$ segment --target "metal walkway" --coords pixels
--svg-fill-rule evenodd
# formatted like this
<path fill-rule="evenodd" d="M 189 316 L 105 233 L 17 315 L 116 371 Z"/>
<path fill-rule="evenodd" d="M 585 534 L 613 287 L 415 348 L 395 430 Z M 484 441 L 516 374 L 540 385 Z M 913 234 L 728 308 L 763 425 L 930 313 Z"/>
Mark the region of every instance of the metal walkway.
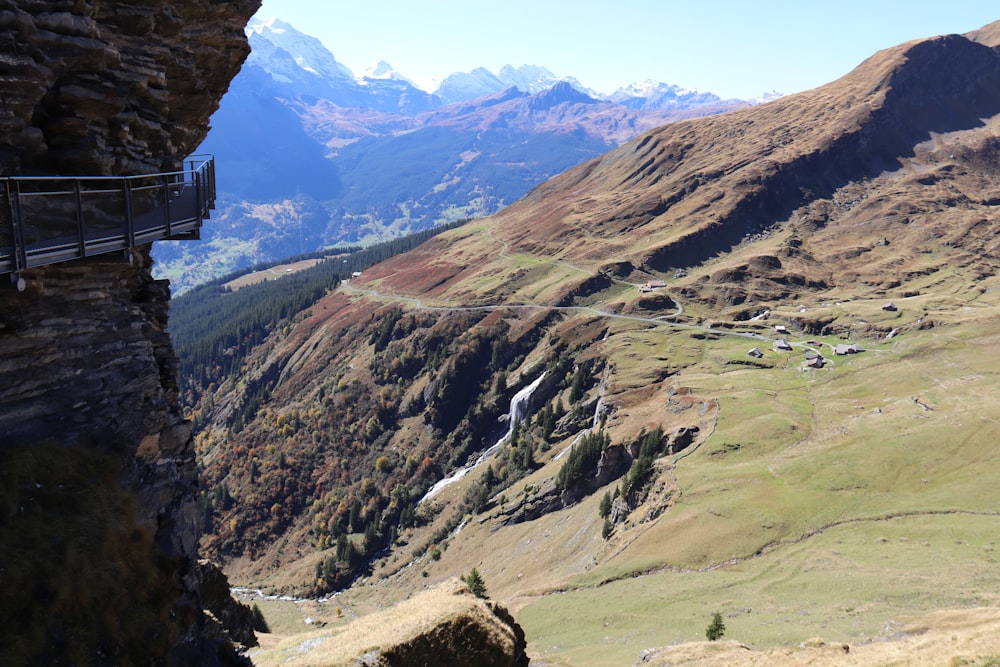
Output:
<path fill-rule="evenodd" d="M 0 274 L 18 274 L 25 269 L 128 249 L 160 239 L 198 239 L 201 224 L 215 204 L 216 189 L 214 156 L 193 156 L 184 162 L 183 171 L 126 177 L 0 177 Z"/>

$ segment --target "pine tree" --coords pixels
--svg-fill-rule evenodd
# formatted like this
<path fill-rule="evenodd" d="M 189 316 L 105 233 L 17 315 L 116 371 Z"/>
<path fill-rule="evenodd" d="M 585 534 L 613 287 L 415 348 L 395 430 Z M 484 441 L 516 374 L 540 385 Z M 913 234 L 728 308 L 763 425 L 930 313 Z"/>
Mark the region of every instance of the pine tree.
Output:
<path fill-rule="evenodd" d="M 569 397 L 570 403 L 575 403 L 582 399 L 585 393 L 589 377 L 589 366 L 586 364 L 580 364 L 572 377 Z"/>
<path fill-rule="evenodd" d="M 336 551 L 336 556 L 338 561 L 349 564 L 353 559 L 353 546 L 350 540 L 344 533 L 338 536 Z"/>
<path fill-rule="evenodd" d="M 364 543 L 365 553 L 368 554 L 373 553 L 379 545 L 379 533 L 378 535 L 376 524 L 373 522 L 367 525 L 365 530 Z"/>
<path fill-rule="evenodd" d="M 461 577 L 462 580 L 469 586 L 470 590 L 476 597 L 485 599 L 488 598 L 487 589 L 483 579 L 476 568 L 472 568 L 468 575 Z"/>
<path fill-rule="evenodd" d="M 709 641 L 715 641 L 723 637 L 725 630 L 725 625 L 719 612 L 715 612 L 711 623 L 706 630 L 706 636 Z"/>
<path fill-rule="evenodd" d="M 610 492 L 606 492 L 602 498 L 600 502 L 599 511 L 599 516 L 606 519 L 609 517 L 611 510 L 612 504 L 612 500 Z"/>

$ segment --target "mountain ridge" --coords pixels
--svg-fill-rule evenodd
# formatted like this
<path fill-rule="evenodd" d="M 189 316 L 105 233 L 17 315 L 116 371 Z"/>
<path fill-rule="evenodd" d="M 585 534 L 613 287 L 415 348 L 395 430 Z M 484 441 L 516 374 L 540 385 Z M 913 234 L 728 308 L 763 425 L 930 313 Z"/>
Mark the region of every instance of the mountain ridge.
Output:
<path fill-rule="evenodd" d="M 691 116 L 725 112 L 745 104 L 731 100 L 685 108 L 677 103 L 662 109 L 636 109 L 587 96 L 567 80 L 558 80 L 542 67 L 503 68 L 508 81 L 486 87 L 484 96 L 446 104 L 397 76 L 354 79 L 318 41 L 276 21 L 253 22 L 246 32 L 254 49 L 212 121 L 212 131 L 200 150 L 215 154 L 219 163 L 219 209 L 214 221 L 203 230 L 206 243 L 198 247 L 167 243 L 157 245 L 158 275 L 171 279 L 178 291 L 248 265 L 345 243 L 373 242 L 464 218 L 490 215 L 523 195 L 529 188 L 654 126 Z M 273 216 L 280 209 L 280 224 Z"/>
<path fill-rule="evenodd" d="M 775 118 L 760 153 L 767 157 L 749 161 L 736 154 L 721 163 L 716 159 L 706 167 L 698 166 L 706 159 L 687 147 L 685 131 L 693 124 L 687 121 L 659 129 L 538 188 L 526 197 L 522 206 L 531 207 L 535 201 L 551 207 L 550 192 L 557 188 L 585 188 L 598 179 L 607 179 L 606 165 L 625 158 L 637 166 L 611 183 L 617 199 L 627 203 L 620 210 L 591 207 L 592 217 L 617 221 L 613 226 L 595 220 L 589 232 L 619 238 L 624 228 L 659 218 L 690 220 L 690 210 L 712 200 L 715 219 L 686 224 L 682 236 L 668 246 L 647 249 L 644 255 L 628 257 L 635 263 L 661 272 L 702 262 L 723 247 L 736 245 L 743 237 L 762 232 L 764 225 L 753 221 L 780 218 L 804 202 L 803 188 L 817 196 L 827 195 L 850 174 L 883 169 L 905 148 L 927 132 L 928 114 L 932 115 L 935 133 L 979 125 L 979 117 L 997 106 L 998 99 L 992 88 L 998 73 L 993 52 L 957 35 L 916 42 L 875 55 L 839 82 L 754 108 L 692 123 L 709 135 L 708 143 L 725 145 L 726 136 L 739 136 L 749 127 Z M 955 56 L 956 49 L 968 57 L 976 90 L 969 93 L 979 106 L 959 112 L 951 108 L 951 101 L 960 95 L 947 75 L 937 82 L 940 88 L 907 92 L 918 104 L 906 103 L 903 109 L 893 109 L 894 99 L 880 99 L 898 86 L 911 86 L 911 74 Z M 837 109 L 836 119 L 802 123 L 804 104 L 815 95 L 831 95 L 830 108 Z M 851 105 L 850 98 L 871 77 L 877 79 L 876 96 Z M 674 192 L 659 193 L 652 187 L 671 170 L 678 183 Z M 539 228 L 534 228 L 531 240 L 523 233 L 503 237 L 509 242 L 537 246 Z M 797 150 L 804 168 L 796 168 L 781 156 Z M 809 164 L 826 160 L 824 175 L 812 173 Z M 806 134 L 790 137 L 791 124 L 806 128 Z M 906 58 L 910 65 L 891 70 L 895 58 Z M 672 205 L 683 201 L 685 208 L 671 216 Z M 734 201 L 722 215 L 719 201 Z M 734 200 L 733 194 L 745 193 L 743 203 Z M 572 219 L 575 225 L 586 221 L 587 217 Z M 710 244 L 700 252 L 698 246 L 710 239 Z M 829 172 L 830 161 L 841 172 Z M 754 193 L 769 191 L 768 199 Z M 501 221 L 514 210 L 499 215 Z"/>

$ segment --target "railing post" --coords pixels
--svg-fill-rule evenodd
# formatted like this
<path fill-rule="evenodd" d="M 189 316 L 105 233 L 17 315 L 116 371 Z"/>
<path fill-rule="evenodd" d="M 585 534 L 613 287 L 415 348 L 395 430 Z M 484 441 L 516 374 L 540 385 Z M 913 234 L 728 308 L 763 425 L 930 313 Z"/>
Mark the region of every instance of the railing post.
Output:
<path fill-rule="evenodd" d="M 74 187 L 76 203 L 78 240 L 80 257 L 87 257 L 86 236 L 84 226 L 81 186 L 80 180 L 74 178 Z"/>
<path fill-rule="evenodd" d="M 206 212 L 214 207 L 217 194 L 216 183 L 216 172 L 215 168 L 214 157 L 210 157 L 207 163 L 207 167 L 210 183 L 210 194 L 207 206 Z"/>
<path fill-rule="evenodd" d="M 16 270 L 17 273 L 27 268 L 27 255 L 24 240 L 20 212 L 20 189 L 18 181 L 14 181 L 14 189 L 12 193 L 10 187 L 11 181 L 7 180 L 8 194 L 8 199 L 11 210 L 11 223 L 13 234 L 14 250 Z"/>
<path fill-rule="evenodd" d="M 127 249 L 135 248 L 135 235 L 130 182 L 128 178 L 123 178 L 123 190 L 125 198 L 126 216 L 126 235 Z"/>
<path fill-rule="evenodd" d="M 196 170 L 192 174 L 193 176 L 195 189 L 196 215 L 196 226 L 201 224 L 202 217 L 203 206 L 202 201 L 202 187 L 200 175 L 200 171 Z"/>
<path fill-rule="evenodd" d="M 166 220 L 165 229 L 166 227 L 166 236 L 168 237 L 172 236 L 172 221 L 170 209 L 170 177 L 164 174 L 162 177 L 163 191 Z"/>
<path fill-rule="evenodd" d="M 16 268 L 17 245 L 15 241 L 13 221 L 14 214 L 10 183 L 9 178 L 3 178 L 3 193 L 6 200 L 7 212 L 6 220 L 0 222 L 3 228 L 0 232 L 0 238 L 5 239 L 5 243 L 10 246 L 2 248 L 4 254 L 9 251 L 9 255 L 12 266 Z"/>

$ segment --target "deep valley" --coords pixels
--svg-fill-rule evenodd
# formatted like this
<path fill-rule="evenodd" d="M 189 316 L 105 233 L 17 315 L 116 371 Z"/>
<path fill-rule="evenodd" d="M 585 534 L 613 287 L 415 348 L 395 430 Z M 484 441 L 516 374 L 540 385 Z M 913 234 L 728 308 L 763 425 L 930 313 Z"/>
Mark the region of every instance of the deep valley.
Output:
<path fill-rule="evenodd" d="M 323 652 L 295 653 L 305 640 L 333 638 L 350 618 L 384 609 L 476 568 L 493 598 L 508 606 L 527 635 L 528 654 L 540 664 L 846 664 L 989 664 L 1000 652 L 995 640 L 1000 499 L 996 491 L 997 365 L 990 350 L 998 320 L 996 136 L 1000 136 L 1000 40 L 995 23 L 974 34 L 922 40 L 877 53 L 838 82 L 759 106 L 662 126 L 550 180 L 498 214 L 443 232 L 413 249 L 339 278 L 313 304 L 283 319 L 229 372 L 186 384 L 208 495 L 204 547 L 241 584 L 309 599 L 304 603 L 258 600 L 280 635 L 253 656 L 261 664 L 322 660 Z M 531 384 L 533 412 L 504 439 L 512 398 Z M 699 643 L 715 611 L 722 612 L 729 642 Z M 329 626 L 303 635 L 305 616 Z M 424 495 L 449 475 L 455 482 Z"/>

